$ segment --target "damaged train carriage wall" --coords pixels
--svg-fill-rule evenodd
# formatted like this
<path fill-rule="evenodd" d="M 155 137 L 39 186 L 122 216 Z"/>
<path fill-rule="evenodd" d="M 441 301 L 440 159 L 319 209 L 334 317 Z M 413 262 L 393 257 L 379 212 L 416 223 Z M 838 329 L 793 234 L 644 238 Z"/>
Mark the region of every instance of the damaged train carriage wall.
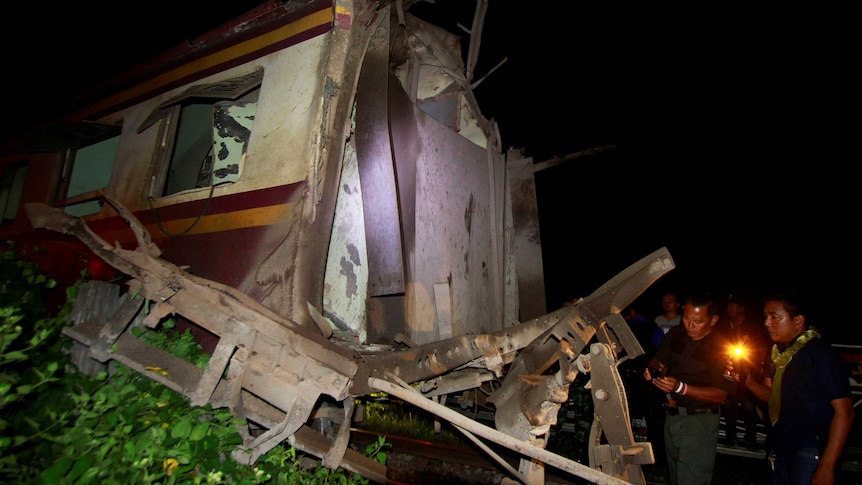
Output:
<path fill-rule="evenodd" d="M 518 319 L 517 305 L 510 305 L 505 315 L 499 310 L 505 301 L 518 301 L 515 279 L 512 275 L 515 264 L 506 168 L 495 137 L 482 147 L 458 134 L 450 121 L 448 125 L 416 107 L 398 78 L 388 71 L 390 65 L 387 26 L 382 24 L 371 42 L 363 65 L 357 91 L 355 134 L 345 149 L 339 197 L 328 263 L 325 296 L 325 313 L 340 331 L 360 342 L 390 341 L 403 334 L 416 343 L 426 343 L 458 335 L 496 331 Z M 408 28 L 400 36 L 414 35 Z M 455 86 L 454 80 L 448 79 L 448 85 Z"/>

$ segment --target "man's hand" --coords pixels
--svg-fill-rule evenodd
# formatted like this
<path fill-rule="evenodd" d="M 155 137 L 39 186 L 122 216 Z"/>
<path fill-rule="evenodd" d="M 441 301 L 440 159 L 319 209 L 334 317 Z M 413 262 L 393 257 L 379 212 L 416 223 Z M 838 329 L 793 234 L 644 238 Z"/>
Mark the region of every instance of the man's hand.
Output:
<path fill-rule="evenodd" d="M 674 392 L 679 386 L 680 382 L 677 378 L 668 376 L 666 377 L 655 378 L 651 381 L 653 385 L 664 393 L 670 393 Z"/>

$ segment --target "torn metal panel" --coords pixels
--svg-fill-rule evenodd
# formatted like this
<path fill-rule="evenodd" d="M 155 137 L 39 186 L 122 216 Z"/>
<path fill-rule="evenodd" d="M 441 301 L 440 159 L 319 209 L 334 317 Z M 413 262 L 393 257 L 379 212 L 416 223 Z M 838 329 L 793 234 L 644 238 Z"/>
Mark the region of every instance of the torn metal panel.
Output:
<path fill-rule="evenodd" d="M 397 183 L 392 148 L 390 144 L 387 97 L 389 75 L 388 62 L 388 22 L 381 22 L 371 41 L 364 60 L 357 91 L 356 112 L 356 150 L 363 197 L 363 210 L 369 269 L 368 291 L 370 296 L 378 296 L 402 293 L 405 287 L 405 281 L 401 229 L 401 217 L 399 209 Z"/>
<path fill-rule="evenodd" d="M 410 263 L 411 279 L 422 284 L 408 288 L 408 314 L 410 318 L 410 337 L 417 342 L 424 343 L 440 339 L 434 320 L 433 285 L 448 280 L 451 290 L 452 334 L 489 333 L 505 328 L 496 307 L 503 283 L 499 277 L 501 271 L 491 249 L 498 247 L 502 234 L 495 222 L 495 194 L 487 151 L 462 138 L 453 136 L 452 132 L 424 114 L 417 118 L 421 151 L 417 160 L 416 186 L 415 247 Z M 395 140 L 399 144 L 408 140 Z M 494 162 L 503 163 L 498 157 Z"/>
<path fill-rule="evenodd" d="M 513 315 L 516 309 L 504 312 L 497 308 L 504 300 L 517 306 L 517 294 L 507 294 L 513 287 L 500 277 L 512 273 L 514 254 L 506 250 L 512 229 L 499 214 L 508 205 L 504 158 L 464 138 L 417 108 L 395 77 L 387 74 L 389 64 L 401 62 L 394 58 L 382 59 L 388 50 L 378 46 L 388 37 L 375 36 L 366 55 L 357 91 L 355 142 L 348 144 L 342 166 L 341 194 L 344 201 L 335 215 L 336 224 L 328 261 L 326 296 L 342 289 L 351 293 L 339 295 L 340 303 L 328 298 L 327 314 L 345 335 L 348 330 L 363 343 L 370 336 L 392 336 L 402 331 L 421 344 L 458 334 L 495 332 L 504 327 L 503 315 Z M 439 324 L 433 286 L 444 282 L 450 285 L 451 333 Z M 351 172 L 351 147 L 355 145 L 361 183 L 355 184 Z M 369 302 L 363 312 L 362 291 L 353 292 L 354 283 L 376 299 L 387 295 L 387 301 Z M 348 198 L 354 198 L 358 192 L 362 195 L 361 213 L 347 204 Z M 404 308 L 397 311 L 390 305 L 402 292 Z M 365 263 L 360 272 L 355 272 L 358 260 Z M 397 34 L 410 40 L 411 31 Z M 386 88 L 385 104 L 379 97 Z M 351 187 L 351 194 L 345 194 L 344 187 Z M 396 41 L 396 49 L 405 47 Z M 356 227 L 361 219 L 365 226 Z"/>
<path fill-rule="evenodd" d="M 546 313 L 544 278 L 542 253 L 535 180 L 533 176 L 533 158 L 518 157 L 514 150 L 510 150 L 507 155 L 512 217 L 515 230 L 514 239 L 516 258 L 519 262 L 517 274 L 518 292 L 521 298 L 520 320 L 524 321 Z"/>
<path fill-rule="evenodd" d="M 482 115 L 472 91 L 462 57 L 459 37 L 408 14 L 405 18 L 404 28 L 398 31 L 391 53 L 393 71 L 417 106 L 448 126 L 454 116 L 455 128 L 463 136 L 480 146 L 487 147 L 492 126 Z M 478 55 L 478 44 L 484 16 L 477 7 L 473 28 L 478 30 L 471 37 L 470 54 Z"/>

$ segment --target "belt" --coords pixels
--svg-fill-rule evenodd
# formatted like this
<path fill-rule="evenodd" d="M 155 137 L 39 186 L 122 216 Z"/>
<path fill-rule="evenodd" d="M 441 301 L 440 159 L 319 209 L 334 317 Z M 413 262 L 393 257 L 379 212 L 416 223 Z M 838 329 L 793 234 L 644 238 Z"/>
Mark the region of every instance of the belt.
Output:
<path fill-rule="evenodd" d="M 686 407 L 672 406 L 664 405 L 667 415 L 672 416 L 676 416 L 678 415 L 685 416 L 707 414 L 719 414 L 721 408 L 717 407 Z"/>

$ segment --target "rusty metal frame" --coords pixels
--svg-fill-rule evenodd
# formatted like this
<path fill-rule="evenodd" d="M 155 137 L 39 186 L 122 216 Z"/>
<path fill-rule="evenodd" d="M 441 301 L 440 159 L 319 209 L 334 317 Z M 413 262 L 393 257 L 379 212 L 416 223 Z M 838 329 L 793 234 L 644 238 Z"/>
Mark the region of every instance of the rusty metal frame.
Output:
<path fill-rule="evenodd" d="M 600 483 L 644 483 L 640 465 L 654 461 L 649 443 L 634 443 L 623 386 L 616 370 L 617 355 L 624 350 L 629 357 L 643 352 L 618 312 L 675 265 L 665 247 L 638 261 L 576 304 L 492 334 L 465 335 L 396 352 L 365 354 L 338 345 L 325 335 L 285 319 L 235 289 L 195 276 L 159 257 L 161 253 L 138 220 L 113 198 L 105 197 L 136 232 L 139 248 L 132 251 L 110 246 L 76 217 L 38 203 L 26 206 L 33 226 L 76 236 L 107 262 L 132 277 L 130 292 L 117 298 L 104 315 L 94 315 L 94 302 L 105 301 L 105 296 L 82 302 L 77 323 L 64 332 L 76 341 L 77 361 L 120 362 L 191 398 L 191 404 L 230 408 L 233 413 L 268 428 L 256 437 L 241 429 L 245 441 L 233 457 L 248 464 L 283 441 L 322 458 L 327 466 L 340 466 L 385 484 L 385 467 L 348 449 L 349 433 L 345 425 L 334 439 L 313 431 L 307 424 L 322 395 L 344 404 L 344 422 L 350 423 L 353 398 L 379 390 L 396 393 L 392 383 L 414 383 L 435 380 L 427 395 L 415 394 L 424 407 L 463 428 L 473 427 L 454 419 L 433 401 L 436 396 L 479 386 L 492 375 L 503 383 L 487 400 L 496 407 L 496 432 L 506 436 L 502 444 L 525 455 L 518 478 L 527 483 L 542 483 L 545 463 Z M 589 472 L 543 449 L 550 426 L 556 422 L 556 413 L 578 371 L 591 373 L 596 416 Z M 137 339 L 128 330 L 134 320 L 151 327 L 167 314 L 180 314 L 221 338 L 206 369 L 201 370 Z M 144 300 L 156 303 L 147 316 L 140 313 Z M 153 365 L 166 370 L 164 374 L 149 371 Z M 473 377 L 463 371 L 474 368 L 479 369 Z"/>

